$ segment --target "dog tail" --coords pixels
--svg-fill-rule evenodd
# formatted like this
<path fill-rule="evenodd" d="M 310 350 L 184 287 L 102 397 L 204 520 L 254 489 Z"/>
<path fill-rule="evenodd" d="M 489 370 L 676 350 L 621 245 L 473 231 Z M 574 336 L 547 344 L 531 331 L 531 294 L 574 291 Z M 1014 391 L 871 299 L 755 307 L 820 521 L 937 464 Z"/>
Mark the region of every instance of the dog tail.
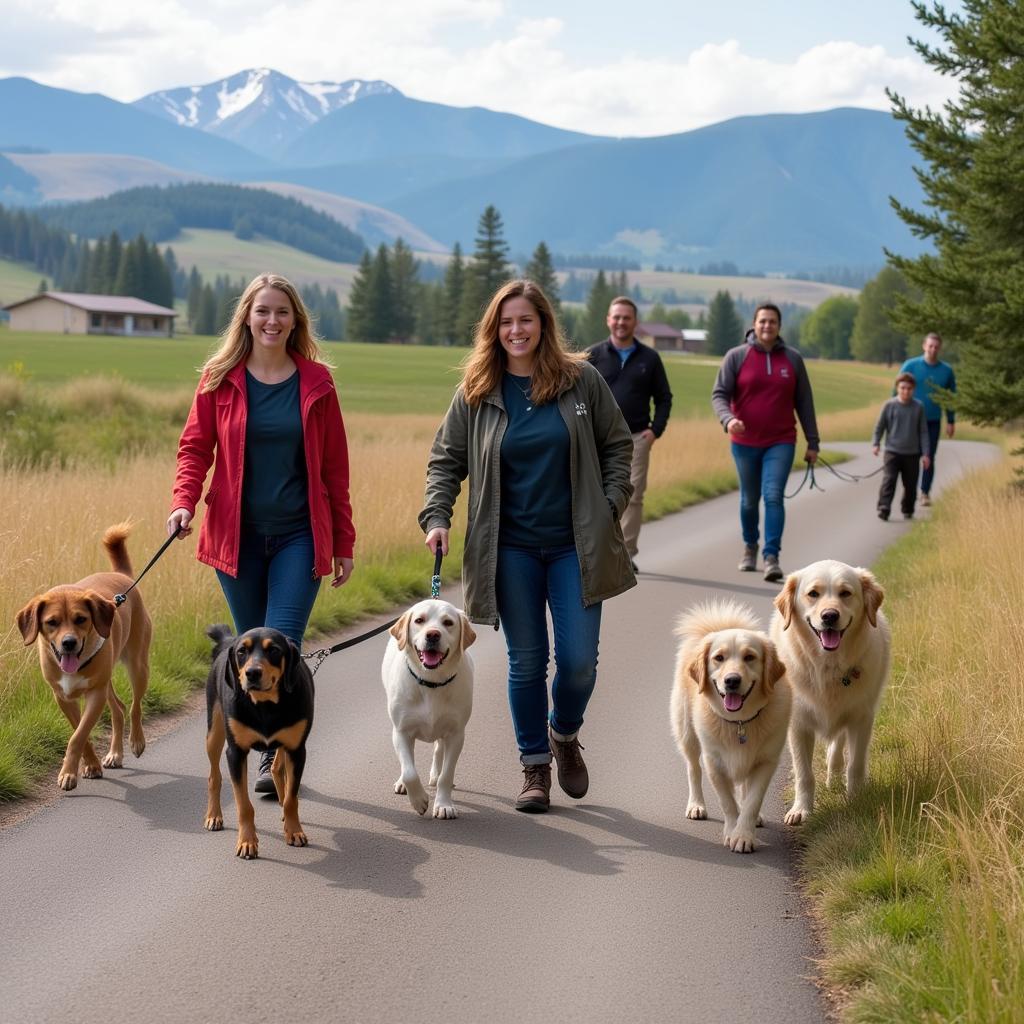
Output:
<path fill-rule="evenodd" d="M 208 627 L 205 634 L 214 642 L 212 657 L 215 659 L 224 648 L 229 645 L 234 638 L 233 630 L 227 624 L 216 624 Z"/>
<path fill-rule="evenodd" d="M 121 523 L 110 526 L 105 532 L 102 539 L 103 545 L 106 549 L 114 571 L 132 577 L 134 574 L 125 543 L 131 531 L 133 524 L 129 519 Z"/>
<path fill-rule="evenodd" d="M 676 635 L 684 640 L 698 639 L 716 631 L 732 628 L 760 631 L 762 627 L 751 607 L 733 600 L 713 600 L 696 605 L 682 614 L 675 629 Z"/>

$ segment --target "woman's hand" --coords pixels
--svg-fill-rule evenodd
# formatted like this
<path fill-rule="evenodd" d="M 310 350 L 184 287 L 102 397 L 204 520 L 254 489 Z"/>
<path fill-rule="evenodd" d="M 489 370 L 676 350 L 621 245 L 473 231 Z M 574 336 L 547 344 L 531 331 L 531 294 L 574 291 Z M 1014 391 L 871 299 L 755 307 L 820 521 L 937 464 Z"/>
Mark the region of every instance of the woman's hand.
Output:
<path fill-rule="evenodd" d="M 818 458 L 818 451 L 816 450 L 807 449 L 805 453 L 804 460 L 806 462 L 812 464 L 816 462 Z"/>
<path fill-rule="evenodd" d="M 727 432 L 731 435 L 737 436 L 745 433 L 745 424 L 739 419 L 734 417 L 727 423 Z"/>
<path fill-rule="evenodd" d="M 190 525 L 193 517 L 191 512 L 183 508 L 173 510 L 167 521 L 167 532 L 168 536 L 172 536 L 180 529 L 178 536 L 179 541 L 183 539 L 192 533 L 192 529 Z"/>
<path fill-rule="evenodd" d="M 333 577 L 330 585 L 333 589 L 342 586 L 348 582 L 354 570 L 354 560 L 350 557 L 343 557 L 335 556 L 333 559 Z"/>
<path fill-rule="evenodd" d="M 441 527 L 435 527 L 427 533 L 425 540 L 425 544 L 432 554 L 436 554 L 438 544 L 440 544 L 442 555 L 447 555 L 449 548 L 449 530 Z"/>

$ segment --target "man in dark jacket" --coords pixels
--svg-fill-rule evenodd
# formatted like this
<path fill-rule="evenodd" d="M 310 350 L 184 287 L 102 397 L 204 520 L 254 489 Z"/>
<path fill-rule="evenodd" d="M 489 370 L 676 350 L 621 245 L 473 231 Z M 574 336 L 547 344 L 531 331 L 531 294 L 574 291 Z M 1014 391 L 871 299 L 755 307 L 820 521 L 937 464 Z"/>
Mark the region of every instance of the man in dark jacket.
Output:
<path fill-rule="evenodd" d="M 633 493 L 620 525 L 635 572 L 644 493 L 646 488 L 651 447 L 665 429 L 671 409 L 672 395 L 665 370 L 659 355 L 654 349 L 638 342 L 634 334 L 637 324 L 637 307 L 631 298 L 620 296 L 611 301 L 607 318 L 610 337 L 588 348 L 588 357 L 607 382 L 622 412 L 631 433 L 634 447 L 631 474 Z"/>

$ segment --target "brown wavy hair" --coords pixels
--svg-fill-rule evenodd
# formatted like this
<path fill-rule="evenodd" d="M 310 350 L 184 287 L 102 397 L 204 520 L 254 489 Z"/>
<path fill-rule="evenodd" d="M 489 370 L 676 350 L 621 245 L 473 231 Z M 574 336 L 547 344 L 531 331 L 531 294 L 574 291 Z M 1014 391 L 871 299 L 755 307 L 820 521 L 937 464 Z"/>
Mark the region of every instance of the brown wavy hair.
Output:
<path fill-rule="evenodd" d="M 313 329 L 310 316 L 295 286 L 283 276 L 265 273 L 254 278 L 246 287 L 236 304 L 230 324 L 222 335 L 219 347 L 201 368 L 202 380 L 200 390 L 205 393 L 215 390 L 234 367 L 248 359 L 253 347 L 252 334 L 247 322 L 257 294 L 264 288 L 273 288 L 286 294 L 293 308 L 295 322 L 286 343 L 286 348 L 309 360 L 329 365 Z"/>
<path fill-rule="evenodd" d="M 462 385 L 464 397 L 470 406 L 477 406 L 485 396 L 498 388 L 507 366 L 507 356 L 499 341 L 498 331 L 503 303 L 510 298 L 524 297 L 536 310 L 541 322 L 541 333 L 531 377 L 530 395 L 533 403 L 539 405 L 552 401 L 578 379 L 587 355 L 568 350 L 563 331 L 550 301 L 539 285 L 528 279 L 516 279 L 506 283 L 494 293 L 475 331 L 473 348 L 465 361 Z"/>

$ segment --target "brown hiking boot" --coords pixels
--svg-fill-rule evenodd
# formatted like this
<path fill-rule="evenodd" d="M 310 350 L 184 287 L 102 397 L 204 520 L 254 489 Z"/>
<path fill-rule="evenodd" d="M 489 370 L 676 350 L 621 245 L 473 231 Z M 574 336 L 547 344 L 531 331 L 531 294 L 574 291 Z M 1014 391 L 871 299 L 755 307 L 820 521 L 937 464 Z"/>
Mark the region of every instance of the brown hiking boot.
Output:
<path fill-rule="evenodd" d="M 580 799 L 587 793 L 589 785 L 588 771 L 580 752 L 582 748 L 577 737 L 564 741 L 557 740 L 549 728 L 549 740 L 551 749 L 557 768 L 557 777 L 560 787 L 566 794 L 575 799 Z"/>
<path fill-rule="evenodd" d="M 745 545 L 738 567 L 739 571 L 745 571 L 752 572 L 756 571 L 757 565 L 758 545 Z"/>
<path fill-rule="evenodd" d="M 534 764 L 522 766 L 525 777 L 523 788 L 515 804 L 515 809 L 527 813 L 544 813 L 549 809 L 550 803 L 551 771 L 551 764 Z"/>

